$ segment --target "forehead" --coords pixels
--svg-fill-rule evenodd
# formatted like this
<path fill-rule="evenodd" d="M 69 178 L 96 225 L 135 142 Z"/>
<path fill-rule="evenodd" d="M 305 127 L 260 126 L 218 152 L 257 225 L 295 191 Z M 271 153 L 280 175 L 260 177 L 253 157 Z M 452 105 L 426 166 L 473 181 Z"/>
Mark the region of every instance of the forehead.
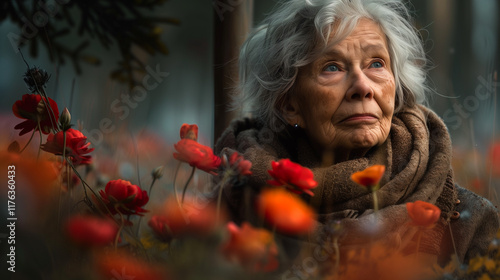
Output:
<path fill-rule="evenodd" d="M 326 52 L 334 52 L 356 44 L 362 50 L 367 52 L 376 51 L 388 51 L 387 37 L 378 24 L 372 20 L 365 18 L 361 18 L 355 23 L 353 27 L 349 28 L 349 23 L 345 23 L 341 24 L 337 23 L 333 23 L 333 31 L 329 38 L 328 42 L 326 46 L 317 50 L 317 55 L 322 55 Z"/>

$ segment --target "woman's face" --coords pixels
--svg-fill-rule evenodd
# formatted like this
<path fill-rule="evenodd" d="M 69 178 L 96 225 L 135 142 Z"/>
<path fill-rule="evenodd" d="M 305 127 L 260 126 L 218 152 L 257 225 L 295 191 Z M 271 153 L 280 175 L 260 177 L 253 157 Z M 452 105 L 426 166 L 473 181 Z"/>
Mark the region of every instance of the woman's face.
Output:
<path fill-rule="evenodd" d="M 284 111 L 290 124 L 298 123 L 306 132 L 312 144 L 322 152 L 342 150 L 346 151 L 361 150 L 382 144 L 388 136 L 395 104 L 395 82 L 385 34 L 375 22 L 367 19 L 361 19 L 351 34 L 342 41 L 328 48 L 323 52 L 310 64 L 301 68 L 291 93 L 290 101 Z"/>

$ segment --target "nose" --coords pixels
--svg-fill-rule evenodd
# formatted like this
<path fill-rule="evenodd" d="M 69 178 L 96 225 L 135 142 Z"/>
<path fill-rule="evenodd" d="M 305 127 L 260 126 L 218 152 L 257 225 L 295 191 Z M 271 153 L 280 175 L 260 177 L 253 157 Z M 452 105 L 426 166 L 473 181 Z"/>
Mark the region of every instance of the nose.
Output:
<path fill-rule="evenodd" d="M 352 101 L 361 101 L 365 99 L 369 99 L 373 98 L 374 94 L 372 87 L 370 85 L 370 81 L 363 72 L 359 68 L 359 70 L 352 72 L 349 78 L 350 82 L 349 90 L 348 88 L 346 95 L 347 100 Z"/>

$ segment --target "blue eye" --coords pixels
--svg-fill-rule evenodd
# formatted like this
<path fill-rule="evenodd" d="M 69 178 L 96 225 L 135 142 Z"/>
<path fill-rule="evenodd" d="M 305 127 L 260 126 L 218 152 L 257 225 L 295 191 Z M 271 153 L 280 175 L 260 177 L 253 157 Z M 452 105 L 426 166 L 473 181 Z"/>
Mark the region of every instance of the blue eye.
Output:
<path fill-rule="evenodd" d="M 324 71 L 330 71 L 332 72 L 339 71 L 339 70 L 338 66 L 337 66 L 333 64 L 332 65 L 328 65 L 325 69 Z"/>
<path fill-rule="evenodd" d="M 382 68 L 383 66 L 383 64 L 381 62 L 377 61 L 375 62 L 373 62 L 370 66 L 370 68 Z"/>

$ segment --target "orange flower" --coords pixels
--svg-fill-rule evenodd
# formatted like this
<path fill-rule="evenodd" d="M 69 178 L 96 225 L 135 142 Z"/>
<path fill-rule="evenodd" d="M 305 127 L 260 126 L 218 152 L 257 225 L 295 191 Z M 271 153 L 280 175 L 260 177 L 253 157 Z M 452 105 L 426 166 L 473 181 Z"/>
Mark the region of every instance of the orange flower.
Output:
<path fill-rule="evenodd" d="M 186 200 L 182 205 L 182 206 L 185 211 L 182 213 L 175 199 L 171 198 L 166 201 L 163 208 L 154 215 L 148 223 L 148 224 L 159 238 L 164 241 L 169 241 L 173 238 L 181 237 L 184 235 L 189 235 L 202 236 L 207 235 L 215 230 L 217 225 L 217 220 L 216 209 L 210 205 L 200 208 Z"/>
<path fill-rule="evenodd" d="M 436 206 L 427 202 L 421 201 L 419 200 L 413 203 L 411 202 L 406 203 L 407 210 L 409 215 L 412 220 L 412 224 L 416 226 L 427 227 L 432 227 L 438 220 L 442 211 Z"/>
<path fill-rule="evenodd" d="M 173 154 L 174 158 L 180 161 L 186 162 L 192 166 L 200 169 L 204 171 L 215 175 L 217 173 L 213 172 L 220 166 L 221 160 L 218 156 L 214 155 L 212 149 L 206 146 L 202 145 L 195 141 L 190 139 L 181 139 L 178 143 L 174 144 L 175 149 L 179 152 Z"/>
<path fill-rule="evenodd" d="M 171 279 L 166 277 L 164 269 L 150 264 L 146 262 L 133 257 L 123 252 L 114 252 L 106 255 L 102 254 L 97 255 L 97 260 L 96 264 L 99 272 L 108 279 L 123 279 L 146 280 L 160 280 Z"/>
<path fill-rule="evenodd" d="M 385 166 L 383 165 L 373 165 L 361 171 L 353 173 L 350 178 L 355 182 L 363 186 L 368 188 L 373 191 L 374 190 L 376 190 L 381 179 L 384 174 L 385 170 Z"/>
<path fill-rule="evenodd" d="M 232 222 L 228 222 L 227 227 L 230 234 L 230 239 L 223 245 L 222 252 L 228 260 L 239 263 L 244 266 L 254 271 L 265 271 L 267 272 L 276 270 L 278 267 L 278 261 L 276 257 L 278 253 L 277 245 L 274 241 L 273 236 L 270 232 L 264 229 L 255 229 L 247 222 L 243 222 L 242 227 L 240 228 Z"/>
<path fill-rule="evenodd" d="M 42 155 L 37 159 L 37 153 L 33 154 L 30 150 L 26 150 L 21 154 L 9 153 L 5 148 L 0 151 L 0 169 L 5 170 L 7 180 L 13 180 L 17 183 L 15 191 L 17 195 L 22 197 L 27 196 L 32 196 L 37 198 L 32 201 L 33 206 L 39 206 L 45 209 L 51 201 L 55 192 L 59 195 L 58 193 L 60 181 L 60 170 L 55 162 L 50 161 L 46 158 L 47 154 Z M 6 183 L 6 195 L 9 190 Z M 17 187 L 20 185 L 24 186 L 21 188 Z M 25 176 L 22 174 L 30 174 Z"/>
<path fill-rule="evenodd" d="M 16 125 L 14 129 L 22 129 L 18 135 L 23 135 L 33 130 L 38 131 L 38 122 L 39 120 L 42 133 L 47 134 L 54 128 L 56 128 L 59 115 L 57 104 L 52 98 L 48 98 L 48 102 L 38 94 L 24 94 L 21 99 L 15 102 L 12 108 L 14 115 L 19 118 L 26 120 Z M 48 111 L 45 105 L 46 103 L 50 108 Z"/>
<path fill-rule="evenodd" d="M 66 151 L 65 156 L 71 157 L 73 165 L 87 164 L 91 164 L 91 156 L 86 154 L 92 152 L 95 148 L 89 148 L 90 143 L 87 142 L 87 138 L 80 131 L 70 128 L 66 132 L 61 131 L 56 134 L 50 134 L 47 138 L 46 143 L 41 147 L 43 150 L 56 155 L 63 155 L 64 136 L 64 132 L 66 135 Z"/>
<path fill-rule="evenodd" d="M 279 231 L 286 234 L 300 235 L 309 233 L 314 230 L 315 224 L 315 214 L 311 207 L 309 206 L 297 196 L 281 188 L 270 188 L 262 191 L 257 200 L 257 205 L 258 213 L 264 217 L 268 224 L 274 227 Z"/>
<path fill-rule="evenodd" d="M 272 170 L 268 170 L 268 172 L 273 178 L 273 180 L 269 180 L 268 183 L 275 186 L 287 186 L 291 191 L 299 194 L 303 192 L 308 194 L 312 196 L 314 195 L 310 189 L 315 188 L 318 183 L 314 180 L 314 176 L 311 170 L 291 161 L 288 159 L 282 159 L 278 162 L 272 161 Z"/>
<path fill-rule="evenodd" d="M 195 124 L 190 125 L 188 124 L 184 124 L 181 126 L 180 133 L 180 138 L 183 139 L 190 139 L 196 141 L 197 141 L 198 137 L 198 126 Z"/>
<path fill-rule="evenodd" d="M 77 243 L 84 246 L 104 246 L 112 243 L 117 235 L 118 227 L 114 222 L 109 219 L 105 219 L 96 217 L 79 215 L 70 218 L 67 223 L 66 228 L 70 238 Z"/>

